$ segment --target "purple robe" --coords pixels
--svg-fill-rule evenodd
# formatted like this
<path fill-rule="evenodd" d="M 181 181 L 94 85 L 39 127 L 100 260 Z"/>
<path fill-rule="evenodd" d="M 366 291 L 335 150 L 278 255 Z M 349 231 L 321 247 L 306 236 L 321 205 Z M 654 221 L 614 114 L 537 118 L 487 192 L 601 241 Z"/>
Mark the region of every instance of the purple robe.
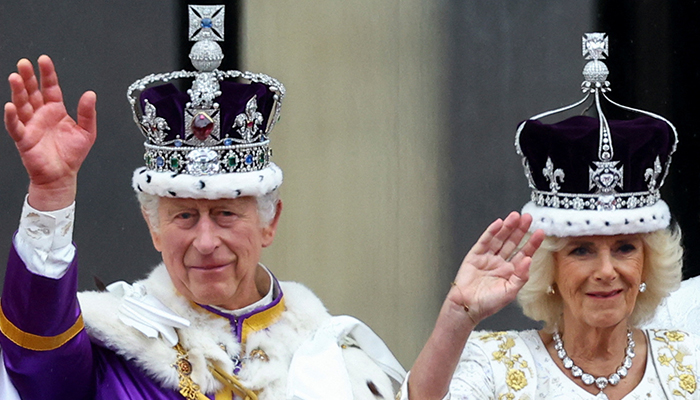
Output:
<path fill-rule="evenodd" d="M 183 400 L 183 396 L 177 391 L 163 388 L 140 368 L 109 349 L 91 341 L 83 326 L 80 307 L 77 298 L 77 256 L 72 262 L 66 274 L 60 279 L 52 279 L 33 274 L 28 270 L 13 246 L 10 252 L 1 302 L 0 326 L 3 333 L 0 337 L 0 344 L 9 376 L 24 400 L 147 399 Z M 281 291 L 279 297 L 269 305 L 237 318 L 234 331 L 240 342 L 240 326 L 244 319 L 271 307 L 278 303 L 282 296 Z M 232 321 L 232 317 L 220 313 Z M 208 398 L 215 399 L 213 394 Z"/>

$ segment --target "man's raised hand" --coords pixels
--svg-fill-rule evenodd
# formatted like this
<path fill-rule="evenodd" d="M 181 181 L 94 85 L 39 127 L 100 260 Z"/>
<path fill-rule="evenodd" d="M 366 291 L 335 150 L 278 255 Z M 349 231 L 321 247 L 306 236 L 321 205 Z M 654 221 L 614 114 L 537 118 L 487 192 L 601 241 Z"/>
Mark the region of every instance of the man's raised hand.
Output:
<path fill-rule="evenodd" d="M 96 94 L 89 90 L 81 96 L 77 110 L 77 122 L 68 115 L 53 63 L 48 56 L 42 55 L 38 60 L 41 82 L 37 80 L 32 63 L 24 58 L 17 63 L 17 72 L 10 75 L 8 79 L 12 93 L 12 101 L 5 104 L 4 117 L 6 129 L 14 141 L 30 179 L 29 194 L 29 204 L 42 211 L 50 211 L 66 207 L 74 201 L 77 187 L 77 174 L 95 140 L 96 134 Z"/>

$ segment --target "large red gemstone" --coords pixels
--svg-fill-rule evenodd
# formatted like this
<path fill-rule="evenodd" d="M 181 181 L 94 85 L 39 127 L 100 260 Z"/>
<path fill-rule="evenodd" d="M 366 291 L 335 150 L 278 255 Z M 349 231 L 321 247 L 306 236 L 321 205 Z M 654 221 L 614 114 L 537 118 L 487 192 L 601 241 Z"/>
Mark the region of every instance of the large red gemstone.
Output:
<path fill-rule="evenodd" d="M 198 113 L 193 119 L 191 125 L 194 136 L 203 141 L 207 139 L 210 135 L 213 130 L 214 126 L 214 121 L 207 115 L 203 113 Z"/>

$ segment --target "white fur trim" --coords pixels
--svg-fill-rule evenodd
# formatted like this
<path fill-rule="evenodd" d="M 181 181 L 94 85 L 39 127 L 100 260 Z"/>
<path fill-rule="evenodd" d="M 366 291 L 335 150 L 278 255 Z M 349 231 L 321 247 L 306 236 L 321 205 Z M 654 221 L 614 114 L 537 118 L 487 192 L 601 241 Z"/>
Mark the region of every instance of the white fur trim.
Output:
<path fill-rule="evenodd" d="M 546 235 L 559 237 L 578 236 L 605 235 L 633 234 L 650 232 L 667 228 L 670 224 L 671 216 L 668 206 L 662 199 L 653 205 L 634 209 L 620 209 L 609 211 L 561 209 L 539 206 L 532 202 L 528 202 L 522 209 L 522 214 L 532 214 L 533 220 L 530 230 L 542 229 Z"/>
<path fill-rule="evenodd" d="M 238 376 L 243 384 L 253 390 L 260 391 L 259 400 L 277 400 L 285 398 L 288 370 L 295 351 L 322 325 L 331 318 L 321 301 L 305 286 L 292 282 L 281 282 L 286 308 L 279 321 L 266 329 L 249 334 L 245 347 L 247 352 L 257 349 L 263 350 L 270 357 L 268 362 L 257 359 L 248 360 Z M 192 378 L 204 392 L 210 394 L 218 391 L 222 385 L 207 371 L 207 360 L 217 364 L 227 371 L 233 371 L 232 358 L 240 352 L 240 345 L 232 334 L 227 320 L 193 305 L 187 299 L 177 293 L 164 266 L 160 264 L 141 284 L 145 286 L 149 295 L 153 295 L 182 317 L 191 321 L 191 327 L 178 330 L 180 341 L 188 354 L 193 369 Z M 178 389 L 178 374 L 172 366 L 177 357 L 177 352 L 162 338 L 148 338 L 137 330 L 122 323 L 118 317 L 120 297 L 108 292 L 83 292 L 78 294 L 87 332 L 93 341 L 114 351 L 121 356 L 137 365 L 164 388 Z M 353 380 L 353 393 L 368 392 L 366 380 L 372 380 L 383 393 L 391 392 L 391 385 L 386 376 L 375 364 L 362 367 L 362 376 L 367 378 Z M 346 364 L 351 375 L 359 369 L 358 362 L 360 355 L 347 353 Z M 372 362 L 366 355 L 361 363 Z M 356 399 L 376 399 L 373 395 Z M 360 351 L 352 348 L 351 352 Z"/>
<path fill-rule="evenodd" d="M 270 163 L 267 167 L 259 171 L 228 173 L 198 176 L 186 174 L 175 174 L 171 172 L 156 172 L 143 167 L 136 169 L 133 174 L 132 185 L 135 191 L 139 191 L 163 197 L 207 199 L 237 198 L 243 196 L 260 196 L 271 192 L 282 184 L 283 178 L 282 170 L 275 163 Z"/>

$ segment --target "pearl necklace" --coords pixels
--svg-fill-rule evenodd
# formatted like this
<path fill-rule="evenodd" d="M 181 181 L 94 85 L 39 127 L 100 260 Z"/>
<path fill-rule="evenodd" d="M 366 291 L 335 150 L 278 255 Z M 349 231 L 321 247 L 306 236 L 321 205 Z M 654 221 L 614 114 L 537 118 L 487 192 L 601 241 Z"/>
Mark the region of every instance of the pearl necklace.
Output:
<path fill-rule="evenodd" d="M 575 365 L 573 361 L 567 354 L 564 348 L 563 342 L 557 328 L 553 333 L 554 347 L 565 368 L 571 370 L 572 375 L 578 378 L 580 377 L 584 384 L 589 385 L 594 384 L 601 390 L 596 397 L 602 400 L 609 400 L 603 391 L 608 385 L 617 385 L 623 378 L 627 376 L 629 370 L 632 366 L 632 360 L 635 356 L 634 347 L 635 349 L 635 343 L 632 332 L 628 327 L 627 332 L 627 346 L 624 359 L 621 365 L 616 372 L 607 377 L 602 376 L 597 378 L 592 375 L 585 372 L 579 367 Z"/>

